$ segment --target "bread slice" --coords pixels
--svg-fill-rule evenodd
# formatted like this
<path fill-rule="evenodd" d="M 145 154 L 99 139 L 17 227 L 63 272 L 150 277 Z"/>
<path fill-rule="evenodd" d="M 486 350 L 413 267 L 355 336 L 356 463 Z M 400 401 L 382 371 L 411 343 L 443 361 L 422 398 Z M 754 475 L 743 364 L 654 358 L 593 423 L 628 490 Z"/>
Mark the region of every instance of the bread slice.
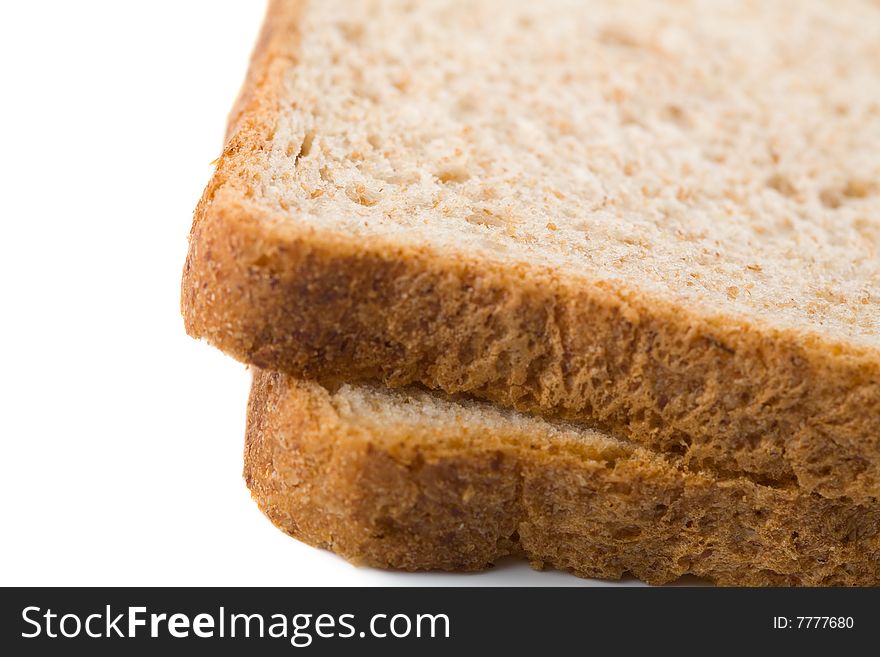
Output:
<path fill-rule="evenodd" d="M 246 362 L 311 378 L 374 379 L 469 394 L 522 410 L 587 421 L 722 475 L 741 472 L 773 485 L 795 482 L 824 496 L 868 500 L 880 492 L 880 28 L 880 6 L 869 1 L 726 3 L 461 1 L 291 2 L 273 1 L 218 167 L 196 211 L 181 292 L 186 329 Z"/>
<path fill-rule="evenodd" d="M 726 585 L 875 585 L 880 583 L 880 507 L 824 498 L 793 487 L 769 487 L 741 478 L 722 480 L 692 472 L 648 450 L 575 425 L 545 421 L 482 402 L 454 399 L 417 389 L 389 389 L 380 385 L 343 385 L 334 391 L 278 373 L 256 371 L 249 405 L 244 474 L 247 483 L 260 507 L 277 526 L 308 544 L 328 548 L 357 563 L 410 570 L 480 570 L 506 554 L 525 555 L 535 566 L 555 566 L 585 577 L 619 578 L 628 572 L 650 583 L 664 583 L 689 573 Z"/>

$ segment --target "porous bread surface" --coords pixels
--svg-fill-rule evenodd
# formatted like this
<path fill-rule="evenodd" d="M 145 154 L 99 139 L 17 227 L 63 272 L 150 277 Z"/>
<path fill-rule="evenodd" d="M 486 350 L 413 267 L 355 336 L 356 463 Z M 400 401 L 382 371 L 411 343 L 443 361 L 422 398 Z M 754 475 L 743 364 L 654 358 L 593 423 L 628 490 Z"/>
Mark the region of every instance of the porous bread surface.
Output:
<path fill-rule="evenodd" d="M 328 1 L 309 4 L 299 27 L 298 62 L 285 71 L 274 133 L 248 167 L 252 196 L 285 220 L 360 237 L 378 235 L 406 244 L 425 244 L 486 259 L 541 264 L 602 280 L 614 280 L 709 310 L 758 316 L 769 324 L 815 331 L 838 339 L 880 347 L 880 7 L 866 2 L 657 2 L 492 0 L 480 3 L 445 0 L 417 3 L 402 0 L 358 3 Z"/>
<path fill-rule="evenodd" d="M 443 396 L 412 388 L 394 392 L 376 385 L 364 384 L 359 385 L 343 384 L 329 397 L 335 412 L 343 422 L 361 427 L 373 435 L 402 430 L 407 436 L 419 435 L 426 440 L 437 442 L 439 436 L 447 443 L 502 430 L 504 434 L 522 436 L 539 435 L 544 439 L 579 443 L 583 453 L 594 459 L 610 459 L 628 454 L 633 450 L 632 445 L 601 432 L 560 422 L 551 423 L 525 414 L 488 404 L 459 400 L 453 401 Z M 308 389 L 320 391 L 320 387 L 316 385 Z"/>
<path fill-rule="evenodd" d="M 187 330 L 247 362 L 314 378 L 377 378 L 394 385 L 417 382 L 452 393 L 464 392 L 524 410 L 590 422 L 719 473 L 743 472 L 765 482 L 796 482 L 823 495 L 870 499 L 880 493 L 880 354 L 878 340 L 878 178 L 880 115 L 877 6 L 866 3 L 577 3 L 534 14 L 529 3 L 277 2 L 271 8 L 218 168 L 197 210 L 184 275 L 182 304 Z"/>
<path fill-rule="evenodd" d="M 414 389 L 391 390 L 376 385 L 344 385 L 334 391 L 286 375 L 256 370 L 249 405 L 244 477 L 260 507 L 277 526 L 303 541 L 332 550 L 357 563 L 410 570 L 480 570 L 504 555 L 525 555 L 536 567 L 553 566 L 587 577 L 618 578 L 628 573 L 651 583 L 664 583 L 689 573 L 726 585 L 877 585 L 880 578 L 880 506 L 858 505 L 843 499 L 829 500 L 793 487 L 772 488 L 742 478 L 722 480 L 695 473 L 649 451 L 590 430 L 501 410 L 485 403 L 440 397 Z"/>

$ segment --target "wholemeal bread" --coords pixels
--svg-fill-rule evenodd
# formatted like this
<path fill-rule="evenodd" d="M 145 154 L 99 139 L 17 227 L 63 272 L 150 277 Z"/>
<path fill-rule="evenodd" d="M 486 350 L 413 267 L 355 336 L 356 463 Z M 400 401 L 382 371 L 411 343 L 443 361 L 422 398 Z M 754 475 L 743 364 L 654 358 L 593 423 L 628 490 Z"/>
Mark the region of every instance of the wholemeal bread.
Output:
<path fill-rule="evenodd" d="M 252 364 L 316 379 L 379 380 L 469 394 L 522 410 L 591 423 L 724 476 L 740 472 L 772 485 L 794 483 L 825 496 L 869 500 L 880 492 L 880 56 L 880 6 L 869 1 L 691 2 L 364 1 L 274 1 L 214 176 L 197 208 L 183 280 L 182 305 L 187 331 Z"/>
<path fill-rule="evenodd" d="M 651 583 L 664 583 L 689 573 L 723 584 L 756 585 L 877 585 L 880 581 L 880 504 L 858 505 L 843 499 L 832 500 L 791 487 L 768 487 L 743 478 L 724 480 L 694 473 L 649 450 L 576 425 L 541 420 L 483 402 L 447 398 L 420 390 L 344 384 L 334 391 L 281 374 L 256 371 L 249 405 L 244 476 L 258 504 L 277 526 L 303 541 L 334 551 L 358 563 L 409 570 L 438 569 L 472 570 L 483 568 L 504 555 L 525 555 L 534 564 L 558 567 L 586 577 L 618 578 L 627 573 Z"/>

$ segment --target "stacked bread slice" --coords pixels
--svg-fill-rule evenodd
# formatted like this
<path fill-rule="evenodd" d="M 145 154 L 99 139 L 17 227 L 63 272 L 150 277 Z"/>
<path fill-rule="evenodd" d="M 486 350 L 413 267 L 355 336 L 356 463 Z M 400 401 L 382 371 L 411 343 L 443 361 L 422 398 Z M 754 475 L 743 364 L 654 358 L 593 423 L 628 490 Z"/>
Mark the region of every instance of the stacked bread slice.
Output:
<path fill-rule="evenodd" d="M 197 208 L 182 285 L 186 329 L 254 367 L 246 452 L 245 478 L 260 506 L 281 529 L 359 562 L 404 569 L 477 569 L 508 553 L 591 577 L 631 575 L 661 583 L 691 573 L 725 584 L 878 584 L 880 574 L 880 6 L 864 0 L 767 3 L 455 0 L 365 2 L 278 0 L 273 1 L 214 176 Z"/>

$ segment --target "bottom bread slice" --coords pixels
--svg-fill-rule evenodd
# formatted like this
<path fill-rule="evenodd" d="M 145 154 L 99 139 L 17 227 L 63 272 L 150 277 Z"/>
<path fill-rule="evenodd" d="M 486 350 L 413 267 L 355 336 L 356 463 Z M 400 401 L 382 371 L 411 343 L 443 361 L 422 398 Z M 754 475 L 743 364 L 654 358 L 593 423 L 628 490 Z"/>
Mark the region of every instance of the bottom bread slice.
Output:
<path fill-rule="evenodd" d="M 554 566 L 584 577 L 619 578 L 628 573 L 650 583 L 665 583 L 689 573 L 725 585 L 876 585 L 880 580 L 880 504 L 856 505 L 846 499 L 829 500 L 791 488 L 769 487 L 744 478 L 720 479 L 685 469 L 661 455 L 582 427 L 546 421 L 478 402 L 446 398 L 416 389 L 391 390 L 377 385 L 343 385 L 334 391 L 280 374 L 256 370 L 249 404 L 244 476 L 255 500 L 276 526 L 306 543 L 331 550 L 356 563 L 407 570 L 477 570 L 506 555 L 525 555 L 535 567 Z"/>

